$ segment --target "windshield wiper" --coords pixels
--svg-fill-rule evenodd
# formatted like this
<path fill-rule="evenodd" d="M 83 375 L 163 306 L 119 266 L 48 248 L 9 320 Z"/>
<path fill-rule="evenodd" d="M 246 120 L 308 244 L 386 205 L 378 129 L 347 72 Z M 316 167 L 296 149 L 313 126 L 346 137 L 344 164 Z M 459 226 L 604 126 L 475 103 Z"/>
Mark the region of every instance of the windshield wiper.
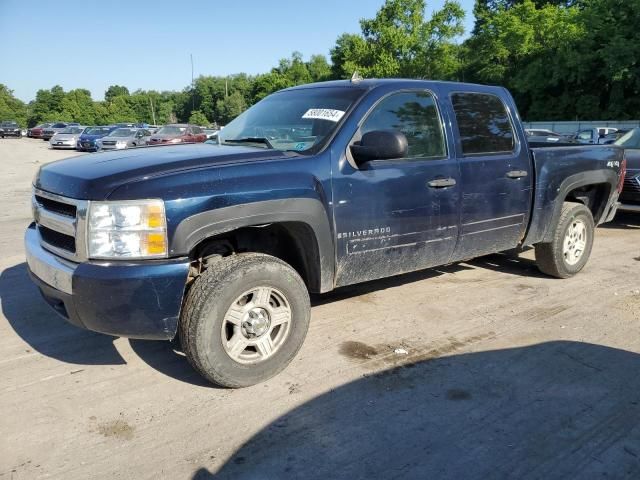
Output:
<path fill-rule="evenodd" d="M 223 140 L 222 144 L 229 143 L 257 143 L 266 145 L 270 149 L 274 149 L 274 147 L 269 140 L 265 137 L 244 137 L 246 138 L 231 139 L 227 139 Z"/>

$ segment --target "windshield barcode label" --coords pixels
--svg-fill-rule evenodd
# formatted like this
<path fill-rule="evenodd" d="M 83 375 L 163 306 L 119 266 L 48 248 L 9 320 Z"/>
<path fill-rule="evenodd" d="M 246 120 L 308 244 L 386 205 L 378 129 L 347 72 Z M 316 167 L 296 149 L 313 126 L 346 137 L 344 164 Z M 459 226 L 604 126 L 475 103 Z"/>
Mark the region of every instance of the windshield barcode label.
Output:
<path fill-rule="evenodd" d="M 301 117 L 304 119 L 319 119 L 326 120 L 334 122 L 338 122 L 346 112 L 338 110 L 330 109 L 310 109 Z"/>

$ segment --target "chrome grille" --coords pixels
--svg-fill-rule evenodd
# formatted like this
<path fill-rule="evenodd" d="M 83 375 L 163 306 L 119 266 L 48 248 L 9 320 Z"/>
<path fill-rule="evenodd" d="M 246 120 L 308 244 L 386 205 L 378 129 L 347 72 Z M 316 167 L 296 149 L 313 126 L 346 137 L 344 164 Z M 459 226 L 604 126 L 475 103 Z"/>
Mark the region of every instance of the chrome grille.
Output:
<path fill-rule="evenodd" d="M 624 181 L 623 191 L 630 193 L 640 193 L 640 174 L 632 177 L 627 176 Z"/>
<path fill-rule="evenodd" d="M 32 198 L 33 215 L 39 233 L 41 246 L 46 249 L 66 259 L 79 262 L 86 260 L 86 236 L 85 232 L 86 222 L 87 201 L 68 198 L 40 190 L 35 188 Z"/>

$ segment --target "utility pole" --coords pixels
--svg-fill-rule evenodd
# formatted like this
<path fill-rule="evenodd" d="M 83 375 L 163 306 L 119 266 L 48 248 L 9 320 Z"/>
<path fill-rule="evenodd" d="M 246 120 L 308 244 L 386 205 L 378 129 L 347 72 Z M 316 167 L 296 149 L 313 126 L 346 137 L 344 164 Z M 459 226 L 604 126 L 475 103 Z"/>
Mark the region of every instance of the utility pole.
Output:
<path fill-rule="evenodd" d="M 155 114 L 152 97 L 151 96 L 149 97 L 151 108 L 153 123 L 153 125 L 157 125 L 156 121 Z"/>
<path fill-rule="evenodd" d="M 195 97 L 194 76 L 194 71 L 193 56 L 194 55 L 190 54 L 191 64 L 191 77 L 192 97 L 192 111 L 195 110 Z"/>

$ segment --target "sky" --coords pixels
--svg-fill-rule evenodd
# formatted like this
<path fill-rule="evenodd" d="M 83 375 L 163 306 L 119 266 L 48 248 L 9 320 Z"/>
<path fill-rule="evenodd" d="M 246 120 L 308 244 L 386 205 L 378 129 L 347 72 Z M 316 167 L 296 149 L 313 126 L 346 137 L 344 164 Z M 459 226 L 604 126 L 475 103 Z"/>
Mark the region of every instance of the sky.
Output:
<path fill-rule="evenodd" d="M 0 0 L 0 30 L 4 47 L 0 56 L 0 82 L 8 86 L 19 99 L 26 101 L 34 99 L 37 90 L 59 84 L 67 91 L 76 88 L 88 88 L 95 100 L 102 100 L 107 87 L 115 84 L 127 86 L 131 92 L 137 89 L 181 90 L 191 82 L 191 53 L 194 59 L 194 75 L 227 75 L 242 72 L 254 74 L 267 72 L 295 50 L 300 51 L 307 60 L 312 53 L 328 55 L 338 36 L 344 33 L 360 33 L 359 19 L 373 17 L 385 0 L 262 0 L 211 1 L 201 0 L 176 1 L 68 0 L 56 2 L 27 2 L 23 0 Z M 465 28 L 468 33 L 473 25 L 473 0 L 460 0 L 466 12 Z M 427 15 L 442 6 L 444 0 L 427 0 Z"/>

